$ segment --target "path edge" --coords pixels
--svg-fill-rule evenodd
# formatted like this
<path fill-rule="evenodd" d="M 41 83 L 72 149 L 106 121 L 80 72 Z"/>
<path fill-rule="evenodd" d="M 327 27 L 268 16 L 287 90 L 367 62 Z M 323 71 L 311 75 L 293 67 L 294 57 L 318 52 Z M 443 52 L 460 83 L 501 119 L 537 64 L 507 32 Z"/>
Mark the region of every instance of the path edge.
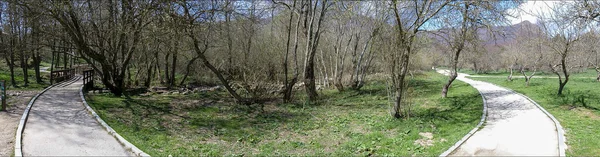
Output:
<path fill-rule="evenodd" d="M 467 140 L 471 137 L 480 129 L 487 118 L 487 101 L 483 95 L 479 90 L 475 88 L 479 93 L 482 98 L 483 102 L 483 111 L 480 122 L 479 121 L 478 125 L 474 128 L 468 133 L 460 140 L 447 150 L 438 156 L 443 157 L 449 156 L 452 152 L 453 152 Z"/>
<path fill-rule="evenodd" d="M 114 130 L 103 120 L 101 118 L 89 105 L 87 102 L 83 93 L 83 85 L 80 89 L 79 93 L 83 103 L 88 111 L 89 112 L 91 113 L 94 118 L 95 116 L 96 121 L 100 123 L 106 130 L 109 134 L 116 138 L 119 143 L 121 143 L 124 147 L 132 152 L 137 156 L 150 157 L 150 155 L 149 155 L 138 148 L 125 139 Z"/>
<path fill-rule="evenodd" d="M 558 142 L 558 146 L 559 156 L 566 156 L 566 149 L 567 149 L 565 133 L 564 129 L 558 120 L 551 114 L 542 107 L 536 102 L 532 99 L 525 95 L 508 88 L 503 87 L 492 83 L 489 83 L 502 88 L 503 88 L 519 95 L 525 98 L 532 103 L 552 120 L 555 125 L 556 131 L 557 129 Z"/>
<path fill-rule="evenodd" d="M 470 84 L 461 80 L 458 81 L 460 81 L 468 84 L 473 88 L 477 90 L 482 98 L 483 102 L 483 112 L 480 121 L 476 127 L 474 128 L 468 133 L 460 140 L 447 150 L 438 156 L 440 157 L 444 157 L 448 156 L 452 153 L 467 140 L 471 137 L 478 131 L 479 131 L 487 118 L 487 112 L 488 108 L 487 101 L 482 92 Z"/>
<path fill-rule="evenodd" d="M 37 94 L 33 97 L 32 97 L 24 111 L 24 112 L 19 122 L 19 124 L 16 132 L 15 139 L 14 156 L 17 157 L 21 157 L 23 156 L 22 151 L 22 133 L 24 132 L 24 128 L 26 124 L 30 110 L 32 106 L 37 99 L 37 98 L 50 89 L 56 86 L 61 84 L 62 82 L 61 83 L 57 83 L 49 86 Z M 72 80 L 65 80 L 67 81 L 63 81 L 63 82 L 70 81 Z"/>

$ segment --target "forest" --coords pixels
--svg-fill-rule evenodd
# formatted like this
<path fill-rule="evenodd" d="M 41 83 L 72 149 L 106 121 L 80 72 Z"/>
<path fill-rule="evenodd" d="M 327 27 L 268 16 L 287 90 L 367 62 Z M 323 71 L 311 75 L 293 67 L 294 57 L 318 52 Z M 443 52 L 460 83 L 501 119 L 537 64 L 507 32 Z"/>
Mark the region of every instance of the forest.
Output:
<path fill-rule="evenodd" d="M 597 29 L 600 21 L 600 2 L 584 0 L 556 2 L 548 12 L 520 10 L 525 1 L 497 1 L 405 0 L 366 1 L 324 0 L 242 0 L 160 1 L 151 0 L 47 1 L 1 0 L 0 8 L 0 79 L 5 79 L 10 89 L 43 88 L 53 83 L 50 72 L 80 68 L 93 70 L 95 83 L 89 98 L 95 108 L 109 108 L 131 99 L 143 104 L 174 101 L 185 109 L 185 102 L 213 99 L 230 107 L 266 116 L 269 106 L 288 104 L 315 106 L 327 105 L 337 97 L 341 101 L 355 99 L 357 94 L 378 92 L 377 103 L 383 104 L 376 109 L 402 124 L 412 118 L 428 120 L 420 115 L 419 103 L 425 101 L 418 93 L 436 93 L 426 98 L 447 103 L 461 99 L 451 94 L 473 93 L 461 82 L 456 81 L 460 72 L 476 75 L 498 75 L 508 82 L 522 78 L 525 86 L 534 86 L 538 77 L 557 77 L 558 81 L 548 82 L 559 86 L 551 89 L 555 97 L 571 94 L 565 90 L 575 75 L 584 73 L 600 84 L 600 30 Z M 513 22 L 519 13 L 534 16 L 539 20 Z M 100 116 L 117 116 L 120 112 L 104 110 Z M 432 77 L 437 83 L 429 87 L 422 84 Z M 439 69 L 448 70 L 448 76 L 436 76 Z M 208 91 L 207 95 L 193 95 L 197 90 Z M 152 95 L 176 95 L 172 97 L 157 98 Z M 126 130 L 128 123 L 115 127 Z M 112 126 L 120 120 L 109 121 Z M 371 101 L 358 99 L 362 104 Z M 243 118 L 234 123 L 247 121 Z M 162 156 L 167 154 L 151 151 Z"/>

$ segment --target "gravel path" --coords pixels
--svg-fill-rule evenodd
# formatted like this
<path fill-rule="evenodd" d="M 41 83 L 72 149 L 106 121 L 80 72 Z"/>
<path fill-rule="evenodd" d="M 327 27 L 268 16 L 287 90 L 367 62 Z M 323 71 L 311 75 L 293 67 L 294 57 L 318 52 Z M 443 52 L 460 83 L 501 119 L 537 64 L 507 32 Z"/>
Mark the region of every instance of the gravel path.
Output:
<path fill-rule="evenodd" d="M 505 79 L 509 76 L 497 76 L 479 75 L 473 75 L 463 74 L 464 76 L 472 78 L 505 78 Z M 558 79 L 558 77 L 554 76 L 534 76 L 531 78 L 547 78 Z M 579 78 L 592 79 L 596 79 L 596 77 L 575 77 L 571 76 L 570 78 Z M 521 75 L 517 76 L 516 75 L 511 78 L 523 78 L 525 77 Z"/>
<path fill-rule="evenodd" d="M 30 99 L 41 91 L 39 90 L 33 90 L 21 91 L 9 90 L 6 95 L 12 95 L 7 100 L 8 106 L 7 111 L 0 111 L 0 157 L 11 156 L 14 152 L 15 133 L 19 124 L 19 121 Z"/>
<path fill-rule="evenodd" d="M 555 125 L 551 119 L 532 103 L 518 94 L 511 91 L 489 83 L 467 79 L 464 74 L 459 74 L 458 80 L 465 82 L 469 84 L 481 92 L 487 102 L 488 114 L 484 126 L 453 152 L 451 156 L 559 156 L 558 145 L 558 134 Z M 438 73 L 445 73 L 446 71 L 439 70 Z"/>
<path fill-rule="evenodd" d="M 33 105 L 24 129 L 22 147 L 24 156 L 131 156 L 131 154 L 93 118 L 83 105 L 79 94 L 79 90 L 82 85 L 82 80 L 79 79 L 73 83 L 54 87 L 45 93 L 41 95 Z"/>

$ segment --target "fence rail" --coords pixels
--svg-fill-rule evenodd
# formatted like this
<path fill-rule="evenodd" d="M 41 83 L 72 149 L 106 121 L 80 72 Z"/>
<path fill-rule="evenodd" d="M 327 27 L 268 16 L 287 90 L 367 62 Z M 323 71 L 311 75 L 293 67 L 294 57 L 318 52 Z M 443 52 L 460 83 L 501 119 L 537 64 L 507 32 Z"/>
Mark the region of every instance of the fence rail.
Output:
<path fill-rule="evenodd" d="M 83 78 L 84 90 L 87 91 L 88 91 L 94 88 L 94 70 L 87 70 L 83 71 Z"/>
<path fill-rule="evenodd" d="M 66 70 L 61 70 L 51 71 L 50 78 L 51 84 L 57 83 L 66 80 L 71 79 L 75 74 L 75 69 L 64 69 Z"/>

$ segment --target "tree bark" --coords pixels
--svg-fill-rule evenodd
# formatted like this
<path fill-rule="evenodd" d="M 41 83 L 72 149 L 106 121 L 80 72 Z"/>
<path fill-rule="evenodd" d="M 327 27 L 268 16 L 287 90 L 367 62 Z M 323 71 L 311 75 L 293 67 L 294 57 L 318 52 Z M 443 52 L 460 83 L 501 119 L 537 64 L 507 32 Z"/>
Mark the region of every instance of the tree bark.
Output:
<path fill-rule="evenodd" d="M 169 66 L 169 59 L 170 53 L 167 53 L 165 56 L 165 60 L 164 58 L 165 62 L 164 73 L 164 77 L 165 79 L 163 80 L 167 81 L 163 83 L 166 83 L 168 85 L 170 80 L 169 75 L 170 77 Z"/>
<path fill-rule="evenodd" d="M 36 82 L 37 84 L 41 84 L 42 82 L 41 73 L 40 71 L 41 57 L 38 51 L 39 50 L 35 50 L 34 54 L 33 52 L 33 58 L 32 56 L 33 62 L 33 66 L 34 66 Z"/>
<path fill-rule="evenodd" d="M 324 18 L 325 13 L 326 9 L 326 1 L 328 0 L 323 0 L 321 5 L 317 5 L 315 1 L 314 9 L 312 9 L 313 5 L 311 1 L 307 2 L 311 5 L 308 5 L 308 14 L 306 14 L 306 24 L 308 28 L 307 33 L 307 56 L 305 68 L 304 83 L 305 81 L 305 88 L 308 97 L 310 101 L 315 101 L 318 95 L 316 91 L 315 75 L 314 68 L 314 60 L 316 52 L 319 42 L 321 31 L 321 25 Z M 313 32 L 314 27 L 313 24 L 317 12 L 316 7 L 321 6 L 320 12 L 320 16 L 318 17 L 317 22 L 316 31 Z"/>
<path fill-rule="evenodd" d="M 511 66 L 509 70 L 510 73 L 508 77 L 507 78 L 508 81 L 512 81 L 513 73 L 513 66 Z"/>
<path fill-rule="evenodd" d="M 176 82 L 175 76 L 177 64 L 178 53 L 177 52 L 178 48 L 177 47 L 177 43 L 175 46 L 175 52 L 173 53 L 172 60 L 171 69 L 172 67 L 171 71 L 169 83 L 169 87 L 171 87 L 175 86 L 175 80 Z"/>
<path fill-rule="evenodd" d="M 16 87 L 16 83 L 14 71 L 14 56 L 12 52 L 11 52 L 6 58 L 5 56 L 5 60 L 9 68 L 10 73 L 11 85 L 12 87 Z M 12 51 L 12 47 L 11 50 Z"/>
<path fill-rule="evenodd" d="M 23 76 L 24 86 L 27 87 L 29 83 L 28 64 L 28 57 L 26 55 L 24 50 L 21 50 L 21 54 L 20 58 L 21 66 L 23 72 Z"/>
<path fill-rule="evenodd" d="M 294 10 L 296 7 L 297 0 L 294 0 L 292 7 L 290 9 L 290 15 L 288 23 L 288 31 L 286 47 L 286 52 L 283 64 L 284 72 L 284 80 L 283 101 L 286 102 L 291 102 L 293 93 L 293 86 L 297 83 L 299 74 L 298 72 L 297 53 L 298 47 L 299 29 L 302 15 L 298 15 L 297 20 L 295 27 L 295 34 L 293 46 L 294 68 L 294 73 L 291 79 L 289 77 L 288 79 L 289 67 L 288 69 L 289 60 L 288 58 L 291 46 L 291 40 L 292 24 L 294 16 L 292 15 L 295 13 Z"/>
<path fill-rule="evenodd" d="M 453 82 L 457 77 L 457 75 L 456 71 L 452 71 L 449 77 L 449 79 L 447 83 L 443 86 L 442 93 L 442 97 L 445 98 L 447 97 L 447 94 L 450 87 Z"/>

